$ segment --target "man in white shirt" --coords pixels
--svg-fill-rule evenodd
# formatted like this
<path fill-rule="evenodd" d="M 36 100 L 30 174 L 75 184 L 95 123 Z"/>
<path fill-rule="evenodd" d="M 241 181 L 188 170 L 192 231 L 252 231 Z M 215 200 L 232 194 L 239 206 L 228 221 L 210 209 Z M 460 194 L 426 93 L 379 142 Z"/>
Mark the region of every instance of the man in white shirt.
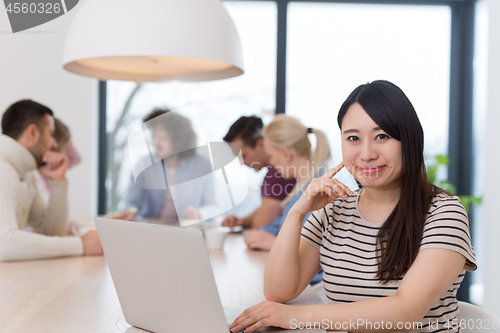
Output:
<path fill-rule="evenodd" d="M 2 134 L 0 138 L 0 261 L 41 259 L 66 256 L 102 254 L 102 248 L 96 231 L 91 231 L 81 237 L 73 236 L 66 236 L 66 223 L 68 216 L 67 189 L 68 184 L 65 176 L 68 160 L 63 154 L 50 151 L 58 146 L 52 135 L 55 129 L 53 113 L 49 108 L 30 100 L 22 100 L 11 105 L 2 116 Z M 41 173 L 49 178 L 51 196 L 47 205 L 39 192 L 33 174 L 29 172 L 38 168 Z M 24 231 L 24 226 L 30 226 L 35 232 Z"/>

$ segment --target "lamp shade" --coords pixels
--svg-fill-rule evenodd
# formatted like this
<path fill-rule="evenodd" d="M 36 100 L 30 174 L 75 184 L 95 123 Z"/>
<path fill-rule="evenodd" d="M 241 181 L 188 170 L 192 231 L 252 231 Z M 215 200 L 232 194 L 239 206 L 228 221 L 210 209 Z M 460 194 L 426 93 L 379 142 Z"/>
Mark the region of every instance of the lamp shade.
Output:
<path fill-rule="evenodd" d="M 80 2 L 74 17 L 67 32 L 63 57 L 63 67 L 70 72 L 104 80 L 113 79 L 140 82 L 154 82 L 170 80 L 193 81 L 203 81 L 223 79 L 243 74 L 243 58 L 240 40 L 235 25 L 220 0 L 86 0 Z"/>

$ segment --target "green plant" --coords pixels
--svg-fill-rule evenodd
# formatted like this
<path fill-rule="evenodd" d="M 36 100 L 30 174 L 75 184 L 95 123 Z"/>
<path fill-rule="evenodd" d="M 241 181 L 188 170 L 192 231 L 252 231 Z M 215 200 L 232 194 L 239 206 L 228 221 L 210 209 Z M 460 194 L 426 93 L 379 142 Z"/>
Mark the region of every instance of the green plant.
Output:
<path fill-rule="evenodd" d="M 430 161 L 426 163 L 427 177 L 430 182 L 450 193 L 456 196 L 456 188 L 449 180 L 445 179 L 439 179 L 438 175 L 440 170 L 448 167 L 449 163 L 448 157 L 444 155 L 436 155 L 431 157 Z M 468 214 L 469 214 L 471 204 L 478 205 L 482 205 L 482 198 L 472 195 L 458 195 L 461 201 Z"/>

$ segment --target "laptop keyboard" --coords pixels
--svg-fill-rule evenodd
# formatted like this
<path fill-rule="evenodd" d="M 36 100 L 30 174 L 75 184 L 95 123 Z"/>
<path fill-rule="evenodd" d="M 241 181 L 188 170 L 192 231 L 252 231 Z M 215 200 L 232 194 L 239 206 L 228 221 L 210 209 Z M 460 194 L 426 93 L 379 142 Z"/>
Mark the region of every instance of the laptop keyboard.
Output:
<path fill-rule="evenodd" d="M 228 325 L 232 323 L 244 310 L 245 309 L 239 309 L 231 308 L 223 306 L 224 313 L 226 317 L 226 321 Z M 240 330 L 242 331 L 236 332 L 239 333 L 244 333 L 244 330 Z M 257 331 L 255 331 L 255 333 L 260 333 Z"/>

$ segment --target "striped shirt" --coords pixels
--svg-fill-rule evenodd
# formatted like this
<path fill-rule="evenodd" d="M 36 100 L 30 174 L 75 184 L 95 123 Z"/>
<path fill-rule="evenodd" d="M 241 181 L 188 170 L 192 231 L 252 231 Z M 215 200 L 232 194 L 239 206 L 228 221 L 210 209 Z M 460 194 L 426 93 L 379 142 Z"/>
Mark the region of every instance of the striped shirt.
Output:
<path fill-rule="evenodd" d="M 373 223 L 364 219 L 358 208 L 359 190 L 353 196 L 349 196 L 347 200 L 337 199 L 319 210 L 312 213 L 302 230 L 301 238 L 319 250 L 325 291 L 330 304 L 347 303 L 395 295 L 402 279 L 383 284 L 376 277 L 379 256 L 376 251 L 376 237 L 383 223 Z M 475 254 L 471 244 L 468 216 L 458 197 L 441 193 L 432 200 L 425 224 L 420 249 L 436 248 L 452 250 L 461 253 L 466 259 L 464 269 L 440 300 L 432 307 L 422 320 L 422 328 L 412 332 L 459 332 L 459 328 L 451 325 L 453 319 L 457 317 L 458 309 L 456 294 L 466 271 L 476 270 Z"/>

